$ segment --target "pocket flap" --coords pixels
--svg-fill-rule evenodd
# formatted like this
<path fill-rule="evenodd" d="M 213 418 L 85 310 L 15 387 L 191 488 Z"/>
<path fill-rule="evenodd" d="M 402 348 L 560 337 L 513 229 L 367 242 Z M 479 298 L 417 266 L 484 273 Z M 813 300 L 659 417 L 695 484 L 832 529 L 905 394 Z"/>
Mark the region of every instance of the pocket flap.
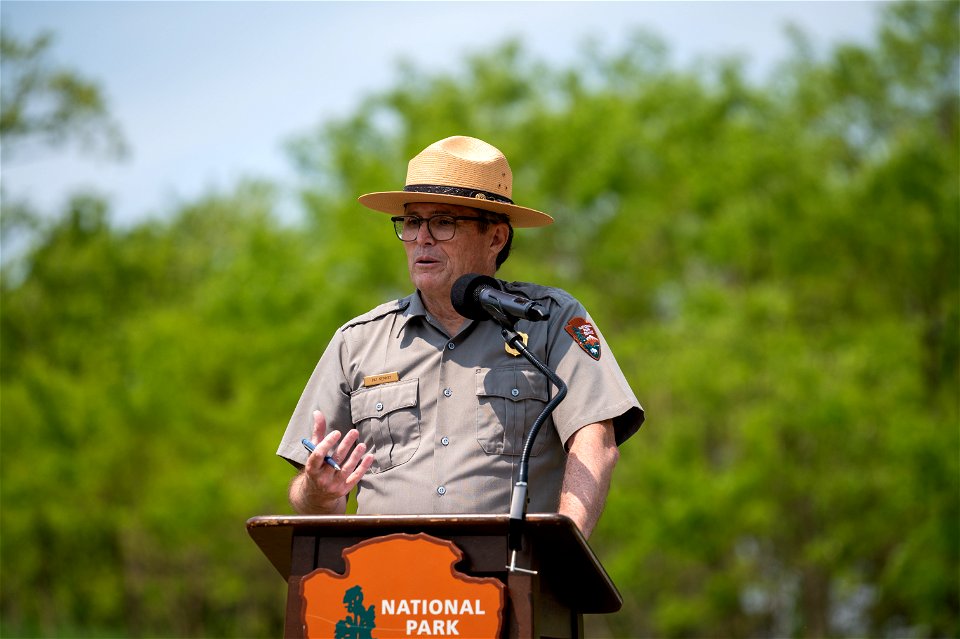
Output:
<path fill-rule="evenodd" d="M 548 381 L 542 373 L 533 369 L 516 367 L 492 369 L 477 375 L 477 382 L 476 395 L 481 396 L 490 396 L 499 397 L 515 401 L 534 399 L 545 402 L 549 401 Z"/>
<path fill-rule="evenodd" d="M 415 378 L 390 384 L 384 384 L 369 388 L 363 388 L 353 393 L 350 398 L 352 419 L 355 424 L 365 419 L 383 417 L 394 411 L 406 408 L 410 408 L 417 405 L 418 389 L 418 379 Z"/>

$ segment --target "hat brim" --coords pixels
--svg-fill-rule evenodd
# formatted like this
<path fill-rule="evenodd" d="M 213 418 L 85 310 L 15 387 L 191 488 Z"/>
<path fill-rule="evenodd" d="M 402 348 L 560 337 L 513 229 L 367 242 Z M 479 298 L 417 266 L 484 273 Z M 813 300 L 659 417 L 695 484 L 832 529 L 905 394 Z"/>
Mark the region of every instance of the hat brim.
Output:
<path fill-rule="evenodd" d="M 389 192 L 378 192 L 361 195 L 358 200 L 361 204 L 372 210 L 393 215 L 403 215 L 405 204 L 420 202 L 455 204 L 503 214 L 509 216 L 511 225 L 515 228 L 528 228 L 545 226 L 553 223 L 554 219 L 549 215 L 533 209 L 516 205 L 488 200 L 451 195 L 402 191 L 393 191 Z"/>

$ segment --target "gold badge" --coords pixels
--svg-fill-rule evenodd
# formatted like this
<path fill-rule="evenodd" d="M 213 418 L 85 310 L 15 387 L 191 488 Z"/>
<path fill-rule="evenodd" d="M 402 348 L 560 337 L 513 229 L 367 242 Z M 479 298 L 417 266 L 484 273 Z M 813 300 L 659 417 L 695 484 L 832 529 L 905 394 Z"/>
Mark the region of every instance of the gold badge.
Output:
<path fill-rule="evenodd" d="M 516 357 L 521 355 L 520 351 L 511 347 L 510 345 L 505 343 L 504 345 L 507 353 L 511 355 Z M 528 342 L 528 335 L 522 332 L 518 332 L 522 339 L 523 345 L 526 346 Z"/>
<path fill-rule="evenodd" d="M 387 383 L 399 381 L 399 375 L 397 371 L 386 373 L 364 377 L 363 384 L 364 387 L 370 387 Z"/>

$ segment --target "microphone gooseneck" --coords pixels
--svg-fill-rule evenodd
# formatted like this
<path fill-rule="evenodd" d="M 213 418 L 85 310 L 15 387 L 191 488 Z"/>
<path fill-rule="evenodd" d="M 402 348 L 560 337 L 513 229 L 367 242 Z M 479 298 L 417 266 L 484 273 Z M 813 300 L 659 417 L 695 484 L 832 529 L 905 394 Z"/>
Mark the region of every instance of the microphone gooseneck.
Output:
<path fill-rule="evenodd" d="M 520 460 L 517 479 L 512 496 L 508 529 L 508 546 L 514 554 L 521 549 L 523 524 L 525 520 L 528 500 L 527 495 L 530 457 L 533 445 L 542 425 L 567 395 L 567 386 L 559 376 L 542 362 L 526 348 L 520 335 L 511 329 L 503 328 L 501 332 L 505 341 L 519 352 L 557 387 L 557 393 L 551 398 L 532 425 L 524 444 Z"/>
<path fill-rule="evenodd" d="M 541 427 L 567 394 L 567 386 L 556 374 L 527 349 L 521 336 L 514 330 L 517 320 L 541 321 L 549 318 L 549 311 L 537 302 L 503 291 L 500 282 L 491 277 L 477 274 L 468 274 L 458 278 L 451 290 L 451 302 L 455 310 L 464 317 L 477 320 L 491 319 L 500 325 L 502 337 L 508 345 L 521 354 L 554 384 L 558 390 L 533 423 L 525 440 L 519 463 L 518 474 L 511 499 L 508 530 L 508 546 L 512 553 L 509 570 L 524 570 L 516 567 L 516 557 L 522 546 L 522 536 L 528 501 L 527 495 L 530 458 L 533 445 Z"/>

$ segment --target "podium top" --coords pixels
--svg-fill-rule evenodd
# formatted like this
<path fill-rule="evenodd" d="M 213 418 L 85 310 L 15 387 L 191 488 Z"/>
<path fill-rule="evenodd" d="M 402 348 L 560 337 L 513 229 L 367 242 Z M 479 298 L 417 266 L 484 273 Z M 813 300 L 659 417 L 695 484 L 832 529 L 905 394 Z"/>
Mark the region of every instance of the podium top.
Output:
<path fill-rule="evenodd" d="M 254 517 L 247 521 L 248 533 L 285 580 L 291 575 L 291 556 L 294 536 L 311 536 L 320 539 L 362 539 L 397 533 L 423 533 L 457 542 L 458 538 L 489 538 L 492 543 L 503 540 L 503 574 L 507 572 L 507 547 L 505 542 L 509 523 L 509 515 L 444 515 L 264 516 Z M 549 582 L 569 605 L 583 613 L 594 614 L 616 612 L 622 605 L 622 598 L 580 531 L 568 517 L 557 514 L 530 513 L 525 520 L 523 551 L 537 558 L 542 580 Z"/>

